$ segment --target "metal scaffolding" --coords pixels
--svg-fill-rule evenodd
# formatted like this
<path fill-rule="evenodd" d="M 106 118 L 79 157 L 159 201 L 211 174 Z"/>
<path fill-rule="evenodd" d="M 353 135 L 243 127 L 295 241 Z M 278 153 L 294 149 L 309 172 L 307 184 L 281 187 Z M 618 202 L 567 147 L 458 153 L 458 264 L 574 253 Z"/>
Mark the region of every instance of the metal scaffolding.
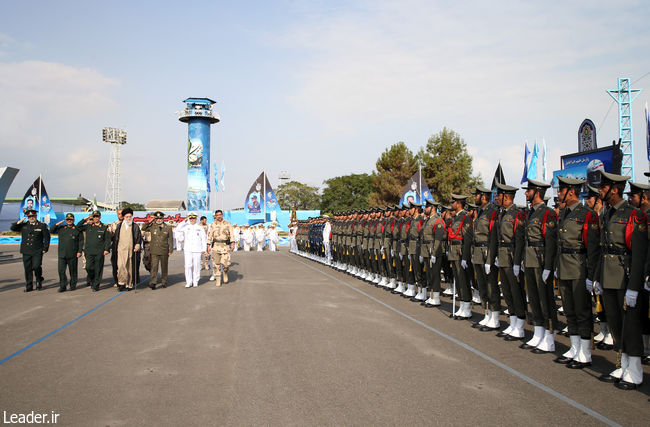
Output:
<path fill-rule="evenodd" d="M 622 175 L 630 176 L 633 181 L 635 179 L 634 172 L 633 128 L 632 121 L 632 109 L 631 104 L 637 97 L 641 91 L 640 89 L 631 89 L 630 78 L 618 78 L 618 90 L 607 90 L 607 93 L 618 103 L 619 121 L 619 137 L 621 141 L 621 148 L 623 155 L 621 171 Z"/>
<path fill-rule="evenodd" d="M 121 159 L 121 146 L 126 144 L 126 131 L 121 129 L 111 128 L 104 128 L 102 132 L 103 140 L 111 145 L 111 149 L 107 176 L 105 201 L 109 209 L 115 210 L 119 209 L 120 201 L 120 197 L 121 179 L 120 175 Z"/>

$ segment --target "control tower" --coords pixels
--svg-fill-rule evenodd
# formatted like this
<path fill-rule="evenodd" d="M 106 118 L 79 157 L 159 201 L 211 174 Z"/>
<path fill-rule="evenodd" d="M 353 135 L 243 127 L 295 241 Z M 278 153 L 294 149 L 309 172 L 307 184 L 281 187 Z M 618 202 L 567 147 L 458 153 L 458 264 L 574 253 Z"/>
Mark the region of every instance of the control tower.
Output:
<path fill-rule="evenodd" d="M 212 107 L 215 101 L 207 98 L 188 98 L 184 101 L 187 107 L 178 113 L 180 122 L 188 123 L 188 154 L 187 158 L 188 176 L 187 208 L 191 211 L 206 211 L 210 209 L 210 125 L 220 121 L 218 114 L 214 113 Z"/>

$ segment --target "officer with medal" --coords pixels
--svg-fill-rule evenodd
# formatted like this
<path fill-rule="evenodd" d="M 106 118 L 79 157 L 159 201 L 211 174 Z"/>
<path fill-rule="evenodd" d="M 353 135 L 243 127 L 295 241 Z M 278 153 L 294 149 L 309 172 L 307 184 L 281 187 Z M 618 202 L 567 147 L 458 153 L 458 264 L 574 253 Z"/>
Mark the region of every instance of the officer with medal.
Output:
<path fill-rule="evenodd" d="M 509 341 L 521 340 L 525 337 L 524 326 L 526 318 L 526 299 L 521 271 L 524 243 L 525 214 L 515 205 L 514 200 L 517 188 L 506 184 L 496 183 L 497 192 L 496 203 L 501 208 L 497 222 L 496 239 L 490 240 L 487 258 L 487 262 L 491 265 L 498 266 L 502 294 L 509 313 L 509 326 L 495 335 Z"/>
<path fill-rule="evenodd" d="M 491 241 L 496 239 L 496 225 L 498 218 L 498 208 L 490 202 L 491 190 L 481 186 L 476 186 L 474 196 L 476 206 L 476 218 L 473 222 L 465 242 L 471 252 L 471 261 L 474 266 L 477 285 L 482 303 L 486 309 L 484 319 L 474 325 L 481 331 L 493 331 L 498 329 L 500 325 L 499 319 L 500 309 L 500 292 L 498 286 L 497 268 L 487 258 L 488 249 Z"/>
<path fill-rule="evenodd" d="M 150 282 L 149 286 L 152 290 L 156 290 L 158 275 L 158 268 L 160 265 L 161 275 L 161 285 L 164 289 L 167 283 L 168 271 L 168 260 L 173 251 L 173 231 L 170 225 L 164 223 L 164 213 L 159 211 L 154 213 L 153 218 L 143 225 L 142 231 L 150 233 L 151 238 L 150 243 L 151 261 Z"/>
<path fill-rule="evenodd" d="M 580 203 L 579 196 L 585 180 L 560 177 L 558 179 L 558 201 L 565 206 L 561 211 L 558 218 L 556 272 L 562 299 L 562 304 L 566 318 L 571 346 L 567 352 L 554 360 L 558 363 L 566 364 L 568 368 L 581 369 L 591 365 L 591 339 L 593 328 L 591 297 L 597 264 L 600 256 L 600 235 L 598 215 Z"/>
<path fill-rule="evenodd" d="M 86 259 L 86 269 L 91 287 L 93 292 L 98 291 L 102 279 L 104 264 L 104 256 L 110 253 L 112 243 L 111 236 L 108 226 L 101 222 L 101 212 L 95 209 L 89 217 L 84 218 L 78 222 L 77 227 L 81 232 L 85 232 L 84 251 Z"/>
<path fill-rule="evenodd" d="M 639 299 L 639 293 L 643 290 L 644 268 L 647 252 L 647 221 L 644 212 L 635 208 L 622 198 L 628 177 L 601 171 L 601 178 L 599 189 L 601 199 L 608 204 L 601 217 L 601 257 L 598 272 L 598 281 L 593 282 L 594 293 L 602 294 L 609 327 L 614 339 L 614 349 L 619 351 L 620 362 L 614 371 L 599 378 L 603 381 L 614 382 L 618 388 L 626 390 L 639 388 L 643 380 L 643 373 L 641 361 L 643 354 L 643 345 L 641 335 L 641 317 Z"/>
<path fill-rule="evenodd" d="M 42 257 L 49 250 L 50 238 L 50 233 L 45 223 L 36 220 L 37 212 L 32 209 L 28 209 L 25 213 L 25 218 L 11 224 L 11 231 L 21 232 L 21 238 L 20 253 L 22 254 L 26 287 L 24 292 L 31 292 L 33 289 L 33 281 L 36 280 L 36 289 L 41 291 L 43 282 L 42 271 Z"/>
<path fill-rule="evenodd" d="M 448 227 L 448 238 L 449 242 L 448 253 L 448 259 L 452 266 L 456 287 L 459 294 L 460 305 L 458 310 L 453 312 L 454 318 L 458 320 L 470 319 L 472 315 L 471 306 L 471 302 L 472 296 L 468 274 L 468 265 L 469 253 L 464 252 L 464 240 L 468 233 L 472 225 L 472 220 L 464 207 L 467 196 L 451 193 L 451 207 L 453 212 L 450 223 Z M 455 306 L 451 308 L 455 310 Z"/>
<path fill-rule="evenodd" d="M 77 285 L 78 271 L 78 260 L 81 256 L 84 243 L 84 239 L 83 234 L 74 223 L 74 215 L 71 213 L 67 213 L 64 220 L 60 221 L 51 227 L 51 233 L 58 233 L 58 272 L 60 281 L 58 292 L 65 292 L 67 288 L 68 282 L 65 269 L 69 270 L 70 278 L 69 284 L 71 290 L 75 290 Z"/>

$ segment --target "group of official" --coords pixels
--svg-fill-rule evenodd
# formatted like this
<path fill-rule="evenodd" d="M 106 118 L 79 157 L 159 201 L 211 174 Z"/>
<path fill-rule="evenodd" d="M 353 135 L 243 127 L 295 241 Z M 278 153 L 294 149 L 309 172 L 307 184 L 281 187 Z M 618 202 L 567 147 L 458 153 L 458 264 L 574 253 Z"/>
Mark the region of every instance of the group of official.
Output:
<path fill-rule="evenodd" d="M 211 280 L 216 281 L 217 286 L 227 282 L 234 236 L 231 224 L 223 218 L 222 210 L 215 211 L 213 223 L 205 227 L 197 223 L 197 214 L 192 212 L 174 229 L 164 221 L 164 214 L 156 211 L 142 227 L 133 222 L 133 211 L 129 208 L 118 210 L 118 220 L 110 224 L 101 223 L 101 212 L 96 210 L 76 224 L 73 213 L 66 214 L 65 219 L 48 228 L 46 224 L 37 220 L 36 210 L 27 210 L 22 220 L 12 223 L 11 230 L 21 233 L 21 247 L 25 278 L 25 292 L 42 289 L 43 281 L 42 258 L 49 250 L 51 233 L 59 234 L 58 256 L 59 292 L 77 289 L 79 259 L 85 260 L 86 282 L 93 292 L 97 292 L 102 281 L 105 257 L 111 253 L 114 286 L 120 291 L 129 291 L 140 283 L 139 273 L 142 254 L 146 256 L 145 265 L 150 272 L 149 287 L 154 291 L 158 284 L 158 271 L 160 267 L 160 284 L 163 288 L 167 286 L 169 258 L 174 248 L 174 236 L 183 247 L 184 255 L 186 288 L 197 287 L 200 277 L 202 256 L 210 254 Z"/>
<path fill-rule="evenodd" d="M 522 341 L 520 348 L 539 354 L 555 352 L 555 339 L 559 324 L 554 285 L 559 289 L 571 344 L 569 350 L 554 360 L 574 370 L 591 365 L 594 325 L 593 306 L 600 325 L 599 349 L 613 348 L 618 354 L 617 369 L 599 378 L 623 390 L 636 389 L 643 381 L 642 363 L 648 363 L 650 324 L 649 298 L 650 262 L 648 218 L 650 214 L 650 186 L 629 182 L 628 201 L 623 196 L 629 177 L 601 172 L 599 188 L 590 187 L 584 204 L 579 200 L 584 181 L 560 177 L 556 207 L 547 206 L 549 184 L 532 180 L 524 187 L 527 205 L 520 208 L 513 203 L 518 188 L 496 183 L 496 197 L 492 203 L 492 190 L 478 186 L 469 202 L 467 196 L 452 194 L 450 205 L 444 206 L 432 201 L 333 214 L 333 218 L 314 218 L 296 223 L 294 252 L 326 264 L 429 307 L 440 306 L 442 276 L 454 303 L 452 315 L 455 319 L 472 319 L 473 287 L 485 311 L 484 317 L 471 326 L 483 332 L 494 331 L 507 341 Z M 502 300 L 507 308 L 508 327 L 501 329 Z M 524 326 L 527 319 L 533 326 L 533 335 L 526 341 Z"/>

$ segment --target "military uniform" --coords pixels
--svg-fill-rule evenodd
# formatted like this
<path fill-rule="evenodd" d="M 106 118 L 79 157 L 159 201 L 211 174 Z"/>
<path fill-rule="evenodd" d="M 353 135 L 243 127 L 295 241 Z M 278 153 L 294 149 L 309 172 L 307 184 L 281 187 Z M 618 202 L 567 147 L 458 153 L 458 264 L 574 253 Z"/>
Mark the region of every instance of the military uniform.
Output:
<path fill-rule="evenodd" d="M 403 295 L 410 297 L 414 297 L 415 300 L 421 301 L 425 300 L 424 296 L 426 292 L 424 292 L 420 288 L 416 295 L 416 287 L 421 287 L 423 283 L 422 280 L 422 271 L 423 267 L 420 258 L 420 249 L 421 243 L 420 236 L 424 222 L 424 218 L 421 212 L 421 205 L 414 203 L 410 207 L 415 210 L 415 216 L 410 218 L 410 221 L 407 227 L 407 234 L 408 272 L 410 276 L 411 283 L 412 288 Z"/>
<path fill-rule="evenodd" d="M 425 261 L 427 268 L 426 272 L 428 288 L 431 291 L 430 298 L 424 303 L 429 306 L 440 306 L 441 278 L 441 271 L 444 255 L 447 249 L 447 231 L 445 222 L 442 218 L 436 211 L 436 207 L 438 203 L 427 201 L 427 204 L 433 204 L 433 210 L 424 227 L 422 247 L 424 255 L 426 253 Z"/>
<path fill-rule="evenodd" d="M 448 260 L 451 262 L 457 290 L 458 290 L 460 299 L 460 306 L 458 311 L 454 313 L 455 318 L 460 319 L 470 319 L 472 314 L 470 305 L 472 297 L 467 269 L 468 265 L 467 261 L 468 255 L 463 252 L 464 240 L 472 225 L 472 220 L 464 209 L 461 209 L 454 214 L 448 227 L 448 238 L 449 242 L 448 255 Z M 464 203 L 466 196 L 451 194 L 453 201 L 459 203 Z"/>
<path fill-rule="evenodd" d="M 155 289 L 157 284 L 158 268 L 160 264 L 161 274 L 161 285 L 164 289 L 167 283 L 168 273 L 168 262 L 169 256 L 173 251 L 173 231 L 170 225 L 164 223 L 158 224 L 154 222 L 148 222 L 142 226 L 142 231 L 150 233 L 150 241 L 149 245 L 151 256 L 150 288 Z M 155 219 L 161 219 L 165 216 L 161 211 L 154 214 Z"/>
<path fill-rule="evenodd" d="M 230 246 L 234 238 L 232 226 L 227 220 L 217 221 L 215 220 L 210 226 L 207 237 L 208 246 L 211 248 L 213 264 L 213 270 L 216 281 L 216 286 L 220 286 L 222 277 L 221 271 L 223 268 L 223 282 L 227 284 L 228 280 L 227 274 L 230 264 Z"/>
<path fill-rule="evenodd" d="M 11 224 L 11 231 L 21 232 L 21 239 L 20 252 L 23 258 L 23 262 L 25 279 L 25 292 L 29 292 L 33 290 L 33 282 L 35 277 L 37 290 L 41 290 L 43 281 L 42 272 L 42 260 L 43 254 L 49 250 L 50 238 L 50 233 L 46 224 L 36 220 L 32 223 L 25 219 Z M 25 216 L 36 216 L 36 211 L 32 210 L 28 210 Z"/>
<path fill-rule="evenodd" d="M 99 221 L 97 224 L 89 222 L 89 218 L 85 218 L 78 222 L 77 227 L 79 230 L 86 233 L 83 247 L 86 259 L 86 269 L 92 290 L 97 291 L 102 280 L 105 252 L 109 253 L 111 249 L 111 234 L 107 226 Z M 101 213 L 97 210 L 92 213 L 92 217 L 101 217 Z"/>
<path fill-rule="evenodd" d="M 59 292 L 64 292 L 67 288 L 68 282 L 66 274 L 66 268 L 69 272 L 70 276 L 70 290 L 76 290 L 78 274 L 78 260 L 81 255 L 84 240 L 83 233 L 78 229 L 74 223 L 74 215 L 70 213 L 66 215 L 66 222 L 69 220 L 73 221 L 62 226 L 62 221 L 56 224 L 51 227 L 51 233 L 57 233 L 59 242 L 58 245 L 58 272 L 60 281 L 59 286 Z"/>

